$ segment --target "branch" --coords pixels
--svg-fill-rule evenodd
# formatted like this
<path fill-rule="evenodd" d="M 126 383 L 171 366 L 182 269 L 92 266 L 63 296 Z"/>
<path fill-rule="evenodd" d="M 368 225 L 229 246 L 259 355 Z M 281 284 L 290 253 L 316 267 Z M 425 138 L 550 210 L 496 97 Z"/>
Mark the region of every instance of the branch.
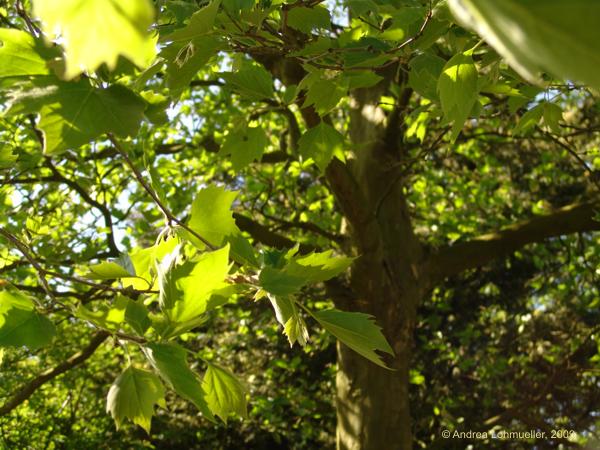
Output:
<path fill-rule="evenodd" d="M 324 229 L 312 222 L 308 222 L 297 220 L 291 221 L 272 216 L 261 211 L 261 213 L 265 218 L 278 223 L 276 230 L 287 230 L 295 228 L 319 235 L 339 244 L 344 241 L 344 237 L 331 232 Z"/>
<path fill-rule="evenodd" d="M 108 137 L 110 141 L 132 171 L 136 179 L 142 187 L 161 211 L 165 217 L 170 227 L 172 223 L 174 223 L 180 226 L 199 240 L 211 250 L 215 250 L 215 248 L 210 242 L 175 216 L 161 200 L 153 189 L 146 181 L 140 172 L 133 163 L 127 154 L 126 150 L 122 147 L 119 141 L 109 132 Z"/>
<path fill-rule="evenodd" d="M 8 241 L 26 258 L 35 269 L 42 287 L 49 297 L 56 302 L 59 303 L 51 290 L 46 278 L 47 272 L 37 261 L 35 257 L 32 255 L 31 250 L 14 235 L 9 231 L 0 226 L 0 236 L 4 237 Z"/>
<path fill-rule="evenodd" d="M 29 398 L 37 389 L 47 382 L 89 359 L 100 345 L 107 339 L 110 334 L 104 331 L 99 331 L 94 336 L 86 348 L 74 354 L 65 361 L 57 366 L 42 373 L 21 388 L 5 403 L 0 408 L 0 416 L 6 415 Z"/>
<path fill-rule="evenodd" d="M 99 290 L 122 293 L 128 295 L 150 293 L 159 293 L 151 288 L 145 290 L 138 290 L 130 287 L 124 288 L 114 287 L 110 285 L 100 283 L 96 283 L 80 277 L 65 274 L 47 269 L 41 266 L 39 259 L 34 255 L 29 247 L 18 239 L 13 233 L 0 226 L 0 236 L 8 240 L 26 258 L 36 271 L 41 284 L 44 290 L 54 301 L 67 309 L 67 307 L 57 300 L 45 277 L 49 276 L 89 286 Z"/>
<path fill-rule="evenodd" d="M 256 241 L 265 245 L 279 249 L 286 248 L 291 248 L 296 245 L 296 241 L 293 240 L 272 231 L 267 227 L 246 216 L 234 212 L 233 217 L 239 229 L 248 233 Z M 300 244 L 300 253 L 308 253 L 316 249 L 311 246 L 303 244 Z"/>
<path fill-rule="evenodd" d="M 498 232 L 483 235 L 468 241 L 444 247 L 434 251 L 426 265 L 431 280 L 434 284 L 450 276 L 458 274 L 466 270 L 482 266 L 494 259 L 511 253 L 528 244 L 542 241 L 548 238 L 580 232 L 600 230 L 600 222 L 594 220 L 595 212 L 600 206 L 599 201 L 571 205 L 561 208 L 551 214 L 537 217 L 508 227 Z"/>
<path fill-rule="evenodd" d="M 120 252 L 116 244 L 114 234 L 112 216 L 110 211 L 107 206 L 92 198 L 84 188 L 75 181 L 67 178 L 59 172 L 52 162 L 48 158 L 47 163 L 54 176 L 51 181 L 55 180 L 65 184 L 78 193 L 81 198 L 87 203 L 98 210 L 102 214 L 107 231 L 106 234 L 107 243 L 111 256 L 117 257 L 120 253 Z"/>

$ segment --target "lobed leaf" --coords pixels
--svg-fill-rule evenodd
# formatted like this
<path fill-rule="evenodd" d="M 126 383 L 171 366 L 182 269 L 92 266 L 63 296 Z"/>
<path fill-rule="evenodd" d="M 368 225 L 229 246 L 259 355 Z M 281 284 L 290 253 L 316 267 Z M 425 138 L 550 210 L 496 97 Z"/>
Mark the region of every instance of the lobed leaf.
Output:
<path fill-rule="evenodd" d="M 52 322 L 46 317 L 36 311 L 33 301 L 23 294 L 17 291 L 10 292 L 6 290 L 0 291 L 0 346 L 9 346 L 16 347 L 25 346 L 32 350 L 48 345 L 53 339 L 56 333 L 56 330 Z"/>
<path fill-rule="evenodd" d="M 140 97 L 122 85 L 114 84 L 107 88 L 94 88 L 86 78 L 75 82 L 65 82 L 42 79 L 22 87 L 22 89 L 11 92 L 9 108 L 6 114 L 16 114 L 39 113 L 41 118 L 38 126 L 44 134 L 44 151 L 48 154 L 57 154 L 69 149 L 75 149 L 101 135 L 110 132 L 122 137 L 135 135 L 139 128 L 146 104 Z"/>
<path fill-rule="evenodd" d="M 92 72 L 105 63 L 110 70 L 115 69 L 119 55 L 123 55 L 140 67 L 148 65 L 155 56 L 155 41 L 149 31 L 155 16 L 153 3 L 149 0 L 62 0 L 59 6 L 54 0 L 33 0 L 33 14 L 40 18 L 45 33 L 50 40 L 60 36 L 62 44 L 65 49 L 66 61 L 65 79 L 72 79 L 84 71 Z"/>
<path fill-rule="evenodd" d="M 125 418 L 129 419 L 149 433 L 151 426 L 151 419 L 154 413 L 154 405 L 157 404 L 162 407 L 166 407 L 164 398 L 165 392 L 164 387 L 158 377 L 151 372 L 139 369 L 129 366 L 114 382 L 109 391 L 107 399 L 106 411 L 110 412 L 116 424 L 117 430 L 121 427 Z"/>
<path fill-rule="evenodd" d="M 373 316 L 367 314 L 354 312 L 347 312 L 333 309 L 322 311 L 314 312 L 313 316 L 325 329 L 336 337 L 344 344 L 364 357 L 382 367 L 387 368 L 387 367 L 375 350 L 384 352 L 393 355 L 394 353 L 389 344 L 381 332 L 381 329 L 375 324 Z"/>
<path fill-rule="evenodd" d="M 174 389 L 176 393 L 185 399 L 193 403 L 206 418 L 211 421 L 215 421 L 214 416 L 208 406 L 206 399 L 206 395 L 196 375 L 190 368 L 187 362 L 186 351 L 181 347 L 175 344 L 161 344 L 155 343 L 144 346 L 144 351 L 149 361 L 158 372 L 161 377 Z"/>
<path fill-rule="evenodd" d="M 337 154 L 343 157 L 343 153 L 344 139 L 342 135 L 330 125 L 320 121 L 318 125 L 306 131 L 300 138 L 298 144 L 300 154 L 304 159 L 312 158 L 321 171 L 324 172 L 332 158 Z"/>
<path fill-rule="evenodd" d="M 246 391 L 238 379 L 229 371 L 224 368 L 212 363 L 208 363 L 208 368 L 203 378 L 202 387 L 206 394 L 206 400 L 211 411 L 218 416 L 226 423 L 229 415 L 233 413 L 247 419 Z"/>

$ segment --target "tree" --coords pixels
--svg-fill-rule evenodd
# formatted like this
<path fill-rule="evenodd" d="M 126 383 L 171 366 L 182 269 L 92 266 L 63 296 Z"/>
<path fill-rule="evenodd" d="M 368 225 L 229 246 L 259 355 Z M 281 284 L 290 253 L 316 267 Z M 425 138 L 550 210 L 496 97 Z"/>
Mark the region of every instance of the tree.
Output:
<path fill-rule="evenodd" d="M 185 344 L 227 302 L 269 302 L 291 345 L 307 345 L 311 320 L 338 338 L 336 387 L 337 445 L 340 449 L 412 448 L 414 442 L 409 389 L 417 374 L 412 367 L 415 331 L 428 302 L 442 284 L 527 248 L 560 236 L 597 231 L 597 116 L 594 90 L 600 87 L 596 65 L 597 7 L 594 2 L 452 0 L 447 2 L 402 1 L 391 3 L 365 0 L 325 6 L 320 2 L 152 2 L 141 0 L 121 2 L 36 0 L 30 8 L 20 2 L 2 11 L 0 83 L 6 106 L 2 121 L 2 227 L 5 287 L 1 294 L 0 346 L 34 351 L 91 328 L 96 331 L 79 350 L 23 385 L 0 408 L 2 415 L 14 410 L 46 382 L 83 363 L 111 337 L 125 366 L 108 391 L 107 409 L 120 427 L 128 419 L 149 431 L 156 405 L 164 407 L 167 387 L 197 407 L 209 421 L 247 415 L 245 386 L 206 349 L 187 354 Z M 557 191 L 552 199 L 525 176 L 507 176 L 496 170 L 503 161 L 564 179 L 585 181 L 575 193 Z M 573 354 L 583 348 L 578 373 L 591 373 L 599 360 L 587 349 L 598 337 L 592 321 L 569 339 Z M 546 160 L 527 161 L 535 144 Z M 528 193 L 521 205 L 510 196 Z M 321 298 L 333 301 L 329 308 L 313 300 Z M 189 363 L 205 372 L 201 381 Z M 533 310 L 523 303 L 514 313 Z"/>

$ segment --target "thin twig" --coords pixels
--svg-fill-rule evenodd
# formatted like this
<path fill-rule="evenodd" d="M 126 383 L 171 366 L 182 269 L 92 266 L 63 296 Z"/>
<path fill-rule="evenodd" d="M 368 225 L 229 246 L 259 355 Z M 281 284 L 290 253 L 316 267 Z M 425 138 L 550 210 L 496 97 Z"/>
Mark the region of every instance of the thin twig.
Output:
<path fill-rule="evenodd" d="M 43 267 L 33 255 L 29 248 L 13 234 L 4 228 L 0 227 L 0 234 L 10 241 L 25 257 L 31 264 L 37 272 L 44 289 L 52 299 L 58 302 L 45 277 L 48 276 L 82 284 L 101 290 L 109 291 L 118 293 L 138 295 L 141 294 L 155 294 L 159 292 L 150 288 L 146 290 L 141 290 L 130 288 L 121 288 L 115 287 L 105 284 L 92 282 L 86 279 L 49 270 Z"/>
<path fill-rule="evenodd" d="M 126 151 L 118 140 L 110 133 L 108 135 L 109 139 L 117 151 L 122 157 L 132 171 L 136 179 L 146 192 L 147 192 L 166 218 L 170 227 L 173 222 L 180 226 L 198 239 L 210 249 L 212 250 L 217 249 L 209 241 L 176 217 L 163 203 L 153 189 L 146 181 L 140 171 L 138 170 L 129 157 Z"/>
<path fill-rule="evenodd" d="M 544 131 L 540 128 L 536 127 L 538 130 L 553 142 L 558 145 L 565 150 L 574 158 L 575 158 L 589 176 L 592 182 L 599 191 L 600 189 L 600 182 L 597 175 L 593 169 L 591 169 L 586 161 L 580 157 L 578 153 L 568 144 L 562 141 L 562 140 L 548 132 Z"/>
<path fill-rule="evenodd" d="M 0 227 L 0 234 L 15 246 L 31 264 L 35 269 L 37 273 L 39 281 L 47 294 L 55 303 L 62 304 L 57 299 L 50 287 L 46 278 L 47 272 L 38 262 L 31 252 L 27 245 L 20 241 L 14 234 L 2 227 Z"/>

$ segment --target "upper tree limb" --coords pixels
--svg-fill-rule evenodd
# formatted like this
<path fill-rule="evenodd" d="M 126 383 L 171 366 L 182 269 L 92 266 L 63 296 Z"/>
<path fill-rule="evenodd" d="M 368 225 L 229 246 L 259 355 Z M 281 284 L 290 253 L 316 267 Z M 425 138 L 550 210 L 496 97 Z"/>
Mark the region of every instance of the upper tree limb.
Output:
<path fill-rule="evenodd" d="M 484 265 L 493 259 L 507 255 L 530 243 L 540 242 L 548 238 L 580 232 L 600 230 L 600 222 L 594 220 L 596 213 L 600 208 L 600 202 L 596 201 L 570 205 L 559 209 L 551 214 L 537 217 L 513 225 L 496 232 L 483 235 L 467 241 L 439 248 L 432 253 L 426 264 L 427 271 L 433 284 L 438 282 L 449 276 L 455 275 L 467 270 Z"/>

